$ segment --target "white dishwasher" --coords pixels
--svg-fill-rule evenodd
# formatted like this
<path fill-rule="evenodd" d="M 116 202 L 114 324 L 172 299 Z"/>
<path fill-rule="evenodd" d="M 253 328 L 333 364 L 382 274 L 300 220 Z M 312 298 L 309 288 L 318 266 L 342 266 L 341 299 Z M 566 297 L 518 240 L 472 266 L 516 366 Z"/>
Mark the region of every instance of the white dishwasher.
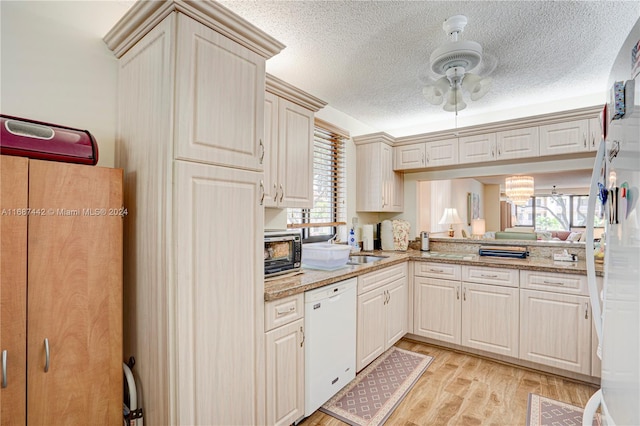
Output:
<path fill-rule="evenodd" d="M 306 336 L 305 347 L 305 416 L 309 416 L 355 377 L 356 361 L 356 317 L 357 301 L 356 296 L 357 278 L 343 281 L 305 292 L 305 332 Z"/>

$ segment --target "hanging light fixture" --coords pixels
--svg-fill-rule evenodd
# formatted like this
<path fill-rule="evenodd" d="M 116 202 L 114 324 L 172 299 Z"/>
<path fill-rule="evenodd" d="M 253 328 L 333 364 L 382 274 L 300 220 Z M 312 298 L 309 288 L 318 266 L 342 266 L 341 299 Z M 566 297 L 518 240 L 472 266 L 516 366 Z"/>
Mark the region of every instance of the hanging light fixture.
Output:
<path fill-rule="evenodd" d="M 430 71 L 437 76 L 434 81 L 423 88 L 423 94 L 430 103 L 438 105 L 445 101 L 443 108 L 445 111 L 456 112 L 463 110 L 467 106 L 463 98 L 463 91 L 468 93 L 471 100 L 475 101 L 483 97 L 490 90 L 492 79 L 468 72 L 476 69 L 483 68 L 483 72 L 487 74 L 495 68 L 496 62 L 492 56 L 484 54 L 482 47 L 478 42 L 458 40 L 467 23 L 467 18 L 462 15 L 456 15 L 446 20 L 443 24 L 444 31 L 452 40 L 434 51 L 430 57 Z"/>
<path fill-rule="evenodd" d="M 525 206 L 530 198 L 534 195 L 534 178 L 530 176 L 512 176 L 505 179 L 505 193 L 509 199 L 519 206 Z"/>

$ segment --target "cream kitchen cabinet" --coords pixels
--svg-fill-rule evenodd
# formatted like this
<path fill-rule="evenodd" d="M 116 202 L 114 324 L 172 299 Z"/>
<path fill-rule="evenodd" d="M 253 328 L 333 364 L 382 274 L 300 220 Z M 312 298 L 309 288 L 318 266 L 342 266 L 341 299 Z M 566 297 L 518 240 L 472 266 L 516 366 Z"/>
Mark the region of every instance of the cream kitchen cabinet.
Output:
<path fill-rule="evenodd" d="M 305 397 L 304 376 L 305 372 L 304 363 L 304 294 L 300 294 L 265 303 L 266 359 L 266 382 L 267 390 L 266 417 L 268 425 L 290 425 L 304 416 L 304 403 Z"/>
<path fill-rule="evenodd" d="M 569 153 L 586 152 L 591 150 L 591 146 L 592 140 L 589 127 L 589 120 L 585 119 L 581 120 L 577 120 L 540 126 L 540 156 L 556 155 Z"/>
<path fill-rule="evenodd" d="M 462 333 L 461 344 L 464 346 L 513 357 L 518 358 L 519 324 L 519 277 L 518 270 L 464 265 L 462 269 Z"/>
<path fill-rule="evenodd" d="M 459 151 L 458 163 L 461 164 L 487 162 L 496 160 L 496 132 L 477 135 L 462 137 L 458 139 Z"/>
<path fill-rule="evenodd" d="M 2 155 L 0 159 L 1 256 L 0 279 L 0 349 L 2 353 L 2 386 L 0 396 L 0 423 L 4 425 L 87 424 L 117 424 L 122 422 L 122 275 L 123 202 L 122 170 L 48 161 L 41 161 Z"/>
<path fill-rule="evenodd" d="M 458 138 L 452 138 L 450 139 L 442 139 L 444 140 L 426 142 L 425 147 L 425 153 L 426 157 L 425 164 L 427 168 L 432 167 L 436 167 L 452 165 L 456 165 L 458 162 Z"/>
<path fill-rule="evenodd" d="M 414 334 L 454 344 L 461 344 L 461 284 L 460 280 L 461 274 L 461 266 L 454 264 L 423 262 L 414 262 Z"/>
<path fill-rule="evenodd" d="M 393 149 L 391 145 L 391 137 L 384 134 L 377 134 L 372 137 L 353 138 L 356 145 L 357 168 L 356 185 L 357 189 L 356 196 L 356 210 L 364 212 L 402 212 L 404 203 L 403 190 L 403 174 L 393 171 Z"/>
<path fill-rule="evenodd" d="M 426 147 L 425 143 L 413 143 L 415 144 L 396 146 L 393 148 L 394 160 L 394 170 L 402 170 L 421 169 L 426 167 Z"/>
<path fill-rule="evenodd" d="M 327 104 L 271 75 L 267 75 L 265 100 L 264 175 L 265 198 L 263 203 L 267 207 L 290 208 L 313 208 L 313 189 L 314 113 Z"/>
<path fill-rule="evenodd" d="M 587 375 L 591 375 L 591 357 L 592 345 L 591 330 L 592 324 L 590 303 L 586 281 L 586 276 L 532 271 L 520 271 L 520 358 L 526 360 Z"/>
<path fill-rule="evenodd" d="M 143 390 L 139 404 L 145 408 L 145 424 L 266 424 L 266 403 L 263 253 L 264 207 L 260 204 L 264 194 L 262 157 L 264 144 L 265 61 L 285 46 L 215 2 L 137 2 L 104 38 L 119 59 L 116 164 L 125 170 L 125 205 L 130 208 L 125 223 L 124 357 L 135 356 L 137 377 Z"/>
<path fill-rule="evenodd" d="M 362 275 L 358 277 L 356 370 L 359 371 L 371 362 L 401 338 L 407 331 L 407 263 L 395 266 L 391 266 L 381 270 Z"/>
<path fill-rule="evenodd" d="M 496 160 L 518 159 L 523 158 L 538 157 L 539 153 L 539 127 L 529 127 L 514 130 L 502 131 L 496 133 L 496 141 L 497 151 Z"/>

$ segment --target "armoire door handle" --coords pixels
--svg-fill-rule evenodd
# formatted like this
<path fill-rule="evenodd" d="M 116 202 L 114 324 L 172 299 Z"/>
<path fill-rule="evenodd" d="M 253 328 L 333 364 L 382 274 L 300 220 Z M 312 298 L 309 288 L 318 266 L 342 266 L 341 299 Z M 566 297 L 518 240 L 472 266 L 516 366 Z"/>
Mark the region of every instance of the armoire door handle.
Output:
<path fill-rule="evenodd" d="M 7 385 L 7 350 L 3 350 L 2 353 L 2 383 L 1 387 L 6 389 Z"/>
<path fill-rule="evenodd" d="M 45 354 L 45 364 L 44 371 L 46 374 L 49 370 L 50 362 L 50 350 L 48 338 L 44 338 Z"/>

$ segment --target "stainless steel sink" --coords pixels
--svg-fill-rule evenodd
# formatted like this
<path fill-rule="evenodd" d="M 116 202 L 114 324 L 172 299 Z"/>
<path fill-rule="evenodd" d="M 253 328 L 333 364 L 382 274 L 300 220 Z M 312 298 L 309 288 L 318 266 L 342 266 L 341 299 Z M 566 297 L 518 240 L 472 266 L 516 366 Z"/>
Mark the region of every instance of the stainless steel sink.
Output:
<path fill-rule="evenodd" d="M 362 255 L 353 255 L 355 256 L 350 256 L 348 261 L 347 264 L 350 265 L 359 265 L 364 264 L 371 263 L 382 260 L 388 258 L 388 256 L 384 256 Z"/>

